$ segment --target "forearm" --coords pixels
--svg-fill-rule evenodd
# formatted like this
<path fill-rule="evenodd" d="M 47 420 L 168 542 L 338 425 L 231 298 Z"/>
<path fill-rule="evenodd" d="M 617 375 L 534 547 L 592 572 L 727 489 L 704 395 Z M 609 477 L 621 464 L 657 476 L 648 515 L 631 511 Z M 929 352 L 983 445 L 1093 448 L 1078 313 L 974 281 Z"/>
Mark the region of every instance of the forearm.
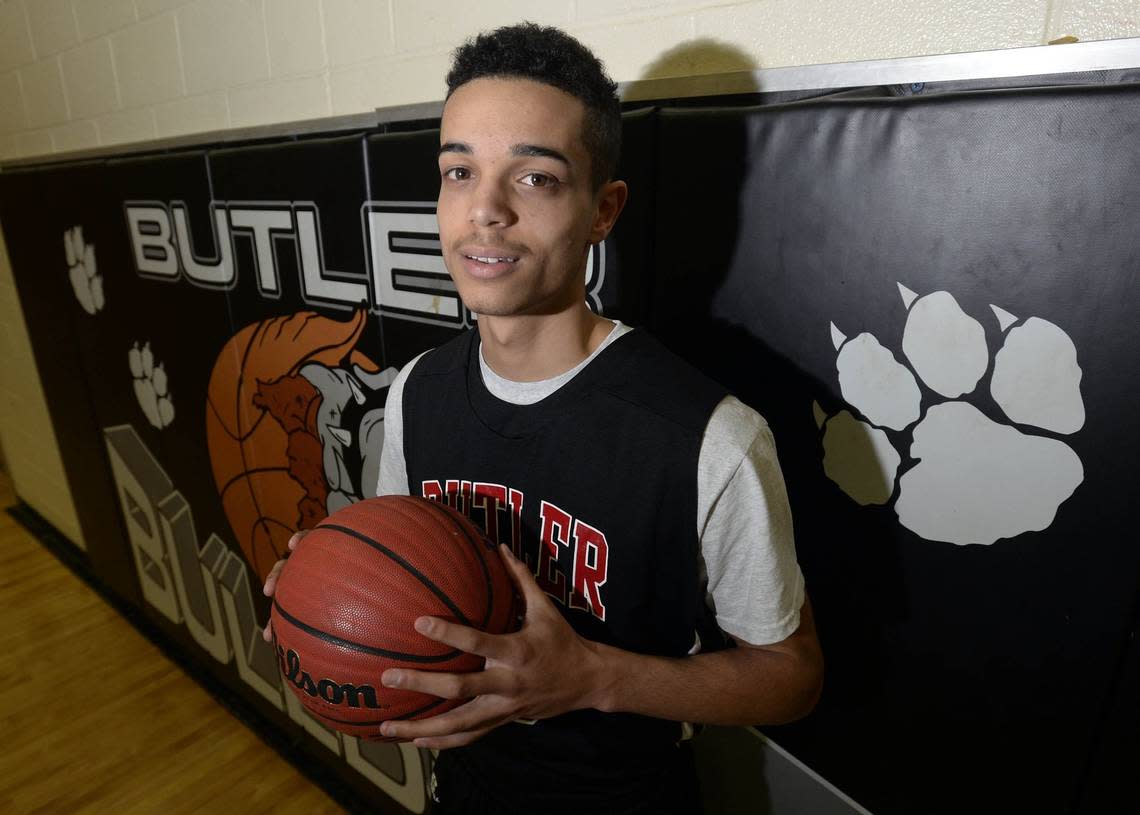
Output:
<path fill-rule="evenodd" d="M 741 648 L 675 659 L 642 655 L 598 645 L 601 667 L 591 705 L 607 712 L 629 712 L 673 720 L 732 725 L 785 723 L 800 718 L 810 712 L 818 698 L 821 686 L 822 670 L 806 668 L 797 656 L 748 648 Z"/>
<path fill-rule="evenodd" d="M 815 633 L 810 604 L 804 604 L 800 629 L 785 641 L 770 647 L 746 646 L 680 658 L 655 657 L 634 653 L 595 643 L 592 647 L 596 656 L 589 674 L 589 706 L 608 712 L 629 712 L 674 720 L 719 724 L 780 724 L 798 719 L 810 712 L 820 696 L 824 665 Z"/>

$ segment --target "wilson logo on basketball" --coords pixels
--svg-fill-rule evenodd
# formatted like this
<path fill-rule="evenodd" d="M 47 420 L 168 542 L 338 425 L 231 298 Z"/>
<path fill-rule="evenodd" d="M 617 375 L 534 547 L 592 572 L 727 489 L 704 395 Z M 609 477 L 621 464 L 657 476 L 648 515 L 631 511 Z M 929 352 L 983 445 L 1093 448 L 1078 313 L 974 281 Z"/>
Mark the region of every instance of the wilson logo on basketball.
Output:
<path fill-rule="evenodd" d="M 378 701 L 375 688 L 370 685 L 354 685 L 350 683 L 340 683 L 332 679 L 324 678 L 314 681 L 310 674 L 302 669 L 299 655 L 292 649 L 287 650 L 278 644 L 277 650 L 284 678 L 312 698 L 318 698 L 335 705 L 347 704 L 351 709 L 363 707 L 380 710 L 391 706 L 387 704 L 382 704 Z"/>

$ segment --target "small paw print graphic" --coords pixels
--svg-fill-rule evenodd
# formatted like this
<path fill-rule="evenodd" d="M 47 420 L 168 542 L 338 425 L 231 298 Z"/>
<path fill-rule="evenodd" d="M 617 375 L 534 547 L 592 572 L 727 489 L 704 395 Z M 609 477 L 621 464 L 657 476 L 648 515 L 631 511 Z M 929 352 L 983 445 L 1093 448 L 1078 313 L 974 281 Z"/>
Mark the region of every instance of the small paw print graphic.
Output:
<path fill-rule="evenodd" d="M 949 291 L 935 291 L 922 297 L 898 283 L 907 316 L 900 347 L 909 367 L 868 331 L 849 339 L 833 322 L 831 332 L 841 393 L 850 409 L 828 416 L 817 402 L 812 407 L 822 433 L 824 471 L 851 499 L 864 506 L 891 505 L 902 525 L 924 539 L 961 545 L 988 544 L 1050 527 L 1060 506 L 1084 479 L 1083 462 L 1060 437 L 1078 432 L 1085 419 L 1076 349 L 1070 337 L 1058 326 L 1037 316 L 1022 320 L 999 307 L 990 305 L 1004 339 L 992 363 L 983 325 L 963 311 Z M 988 395 L 1010 423 L 994 421 L 961 396 L 980 401 L 974 392 L 988 384 Z"/>
<path fill-rule="evenodd" d="M 152 351 L 148 342 L 140 349 L 137 341 L 128 354 L 130 368 L 133 378 L 134 390 L 140 406 L 150 422 L 154 427 L 162 429 L 170 425 L 173 420 L 175 411 L 168 387 L 167 377 L 162 364 L 155 365 Z"/>
<path fill-rule="evenodd" d="M 82 308 L 89 314 L 94 315 L 104 307 L 104 299 L 102 278 L 97 271 L 93 244 L 84 244 L 81 225 L 65 230 L 63 238 L 70 279 L 75 294 Z"/>

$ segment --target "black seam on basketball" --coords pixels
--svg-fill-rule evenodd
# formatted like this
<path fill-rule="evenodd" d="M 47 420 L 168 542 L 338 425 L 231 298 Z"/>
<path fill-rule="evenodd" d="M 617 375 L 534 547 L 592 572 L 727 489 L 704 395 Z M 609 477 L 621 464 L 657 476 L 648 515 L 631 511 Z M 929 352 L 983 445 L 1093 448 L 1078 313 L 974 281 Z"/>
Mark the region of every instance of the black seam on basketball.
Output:
<path fill-rule="evenodd" d="M 448 661 L 464 653 L 458 650 L 453 650 L 439 656 L 428 656 L 399 652 L 358 643 L 338 637 L 334 635 L 316 628 L 298 619 L 282 608 L 279 601 L 275 598 L 273 604 L 278 613 L 290 624 L 307 633 L 322 640 L 353 650 L 373 655 L 385 657 L 401 661 L 424 663 L 434 663 Z"/>
<path fill-rule="evenodd" d="M 456 510 L 436 501 L 411 495 L 407 496 L 392 496 L 399 501 L 391 506 L 391 511 L 400 515 L 404 520 L 414 524 L 426 537 L 436 529 L 446 532 L 455 531 L 462 533 L 464 539 L 473 547 L 475 557 L 483 571 L 486 585 L 486 604 L 482 622 L 477 626 L 471 622 L 467 624 L 485 631 L 493 608 L 493 595 L 488 568 L 484 559 L 483 550 L 488 550 L 493 548 L 486 539 L 473 539 L 464 524 L 467 519 Z M 430 519 L 419 512 L 425 503 L 432 510 Z M 436 525 L 432 530 L 426 529 L 433 521 Z"/>
<path fill-rule="evenodd" d="M 437 586 L 431 580 L 408 561 L 379 542 L 348 527 L 335 524 L 322 523 L 316 528 L 335 530 L 353 537 L 370 546 L 391 559 L 405 569 L 441 600 L 465 625 L 472 626 L 471 622 L 450 597 Z"/>
<path fill-rule="evenodd" d="M 439 698 L 413 711 L 392 718 L 392 720 L 405 720 L 419 715 L 435 708 L 448 701 L 447 699 Z"/>
<path fill-rule="evenodd" d="M 398 716 L 375 720 L 348 720 L 335 718 L 310 707 L 306 706 L 307 711 L 320 718 L 333 723 L 360 726 L 380 725 L 387 721 L 393 721 L 406 720 L 431 710 L 448 701 L 441 698 L 433 701 L 415 710 Z"/>
<path fill-rule="evenodd" d="M 476 553 L 476 557 L 483 571 L 486 585 L 486 594 L 487 600 L 485 613 L 479 629 L 485 630 L 495 607 L 494 589 L 488 566 L 484 558 L 484 551 L 492 547 L 485 545 L 486 539 L 473 538 L 467 527 L 453 516 L 437 502 L 429 499 L 423 499 L 438 513 L 442 513 L 444 517 L 459 530 L 473 547 Z"/>
<path fill-rule="evenodd" d="M 455 531 L 466 533 L 466 531 L 451 513 L 436 502 L 414 496 L 392 496 L 394 501 L 389 508 L 392 513 L 400 516 L 402 520 L 415 527 L 419 534 L 428 539 L 437 532 L 450 533 Z M 486 628 L 486 611 L 482 625 L 477 627 L 482 630 Z M 422 512 L 425 502 L 430 508 L 426 515 Z M 469 622 L 464 616 L 464 621 L 468 626 L 476 627 L 474 623 Z M 470 543 L 470 538 L 464 533 L 464 539 Z M 480 557 L 476 545 L 476 559 Z"/>

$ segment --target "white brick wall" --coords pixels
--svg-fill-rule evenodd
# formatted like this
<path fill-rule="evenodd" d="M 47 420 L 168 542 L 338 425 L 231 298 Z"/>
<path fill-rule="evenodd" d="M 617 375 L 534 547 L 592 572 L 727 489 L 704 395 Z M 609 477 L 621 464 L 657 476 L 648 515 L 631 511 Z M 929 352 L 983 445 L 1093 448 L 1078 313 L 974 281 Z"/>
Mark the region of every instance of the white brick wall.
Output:
<path fill-rule="evenodd" d="M 15 151 L 13 156 L 39 155 L 52 152 L 52 143 L 50 131 L 44 129 L 21 131 L 15 134 Z"/>
<path fill-rule="evenodd" d="M 979 50 L 978 44 L 989 47 L 1045 43 L 1046 16 L 1041 4 L 1012 0 L 987 0 L 978 3 L 959 0 L 869 0 L 854 3 L 847 0 L 770 0 L 764 3 L 708 9 L 696 15 L 697 35 L 732 44 L 757 58 L 758 67 L 835 62 L 834 55 L 841 52 L 846 60 L 880 59 L 884 54 L 896 57 Z M 804 5 L 811 5 L 811 13 L 804 13 Z M 969 25 L 962 24 L 968 15 Z"/>
<path fill-rule="evenodd" d="M 224 92 L 204 95 L 188 97 L 154 107 L 158 134 L 161 138 L 184 134 L 223 129 L 229 126 L 230 120 L 228 98 Z"/>
<path fill-rule="evenodd" d="M 96 119 L 95 123 L 98 130 L 100 144 L 115 144 L 153 139 L 157 136 L 154 111 L 150 108 L 136 108 L 107 115 Z"/>
<path fill-rule="evenodd" d="M 27 127 L 27 117 L 21 87 L 20 78 L 17 72 L 13 71 L 6 74 L 0 75 L 0 131 L 12 134 Z"/>
<path fill-rule="evenodd" d="M 0 72 L 5 72 L 29 63 L 34 60 L 35 55 L 32 49 L 30 33 L 23 5 L 16 2 L 6 2 L 0 5 Z"/>
<path fill-rule="evenodd" d="M 335 68 L 390 56 L 395 51 L 390 0 L 322 0 L 326 48 L 330 67 Z"/>
<path fill-rule="evenodd" d="M 1124 36 L 1137 36 L 1138 22 L 1140 18 L 1140 4 L 1135 0 L 1061 0 L 1052 0 L 1052 11 L 1047 22 L 1047 39 L 1051 40 L 1068 35 L 1078 36 L 1086 40 L 1108 39 Z"/>
<path fill-rule="evenodd" d="M 181 49 L 182 65 L 187 93 L 194 94 L 262 82 L 269 78 L 268 54 L 263 1 L 259 0 L 198 0 L 179 9 L 175 15 Z"/>
<path fill-rule="evenodd" d="M 92 120 L 77 120 L 52 129 L 51 136 L 54 152 L 65 152 L 83 150 L 99 146 L 97 128 Z"/>
<path fill-rule="evenodd" d="M 404 51 L 437 50 L 449 50 L 471 34 L 481 30 L 528 19 L 536 23 L 568 27 L 573 21 L 573 4 L 567 0 L 547 0 L 543 2 L 528 0 L 482 0 L 478 2 L 462 4 L 451 2 L 426 2 L 422 0 L 391 0 L 397 48 Z"/>
<path fill-rule="evenodd" d="M 30 128 L 38 128 L 49 125 L 66 123 L 69 118 L 64 94 L 60 58 L 50 57 L 21 68 L 19 72 L 24 104 L 28 115 Z"/>
<path fill-rule="evenodd" d="M 135 23 L 137 19 L 134 0 L 82 0 L 73 5 L 80 40 L 88 41 Z"/>
<path fill-rule="evenodd" d="M 122 104 L 128 108 L 137 108 L 162 102 L 185 94 L 176 23 L 173 14 L 143 21 L 113 35 L 111 42 Z"/>
<path fill-rule="evenodd" d="M 618 81 L 676 73 L 704 73 L 746 67 L 769 67 L 1037 45 L 1068 34 L 1086 40 L 1140 35 L 1140 3 L 1135 0 L 481 0 L 477 4 L 455 0 L 0 0 L 0 159 L 70 149 L 94 132 L 95 144 L 106 145 L 216 129 L 366 111 L 378 107 L 439 99 L 450 49 L 474 32 L 524 19 L 564 26 L 598 52 Z M 706 45 L 671 61 L 670 49 L 697 39 Z"/>
<path fill-rule="evenodd" d="M 231 124 L 236 127 L 252 126 L 266 123 L 310 119 L 329 115 L 327 79 L 323 76 L 317 75 L 260 84 L 230 91 L 229 98 Z"/>
<path fill-rule="evenodd" d="M 111 45 L 109 39 L 101 38 L 61 54 L 64 86 L 67 90 L 67 97 L 69 104 L 69 118 L 74 119 L 91 119 L 98 115 L 112 111 L 120 107 L 117 84 L 112 59 Z"/>
<path fill-rule="evenodd" d="M 0 0 L 0 160 L 236 127 L 367 111 L 377 107 L 441 99 L 450 49 L 480 30 L 525 19 L 562 25 L 597 51 L 616 80 L 804 64 L 1037 45 L 1068 34 L 1086 40 L 1140 36 L 1140 3 L 1135 0 L 482 0 L 474 3 L 463 0 Z M 22 361 L 0 366 L 0 432 L 19 493 L 76 540 L 78 532 L 19 310 L 0 258 L 0 358 Z M 698 40 L 700 48 L 676 49 Z"/>
<path fill-rule="evenodd" d="M 70 0 L 34 0 L 25 4 L 29 21 L 33 47 L 36 54 L 42 57 L 54 54 L 73 46 L 78 43 L 78 29 Z"/>
<path fill-rule="evenodd" d="M 319 0 L 266 0 L 265 17 L 270 75 L 274 77 L 285 77 L 309 74 L 323 74 L 327 61 L 322 23 L 321 6 Z"/>

